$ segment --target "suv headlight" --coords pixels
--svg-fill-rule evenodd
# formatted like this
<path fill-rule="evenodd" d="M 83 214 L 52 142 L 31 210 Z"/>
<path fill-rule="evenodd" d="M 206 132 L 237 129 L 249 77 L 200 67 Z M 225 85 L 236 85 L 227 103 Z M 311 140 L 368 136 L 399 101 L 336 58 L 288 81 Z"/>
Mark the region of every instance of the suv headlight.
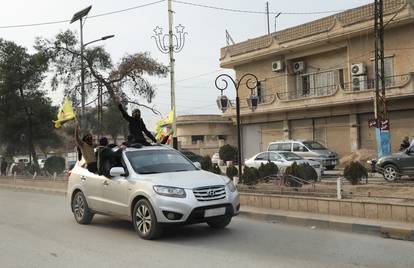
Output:
<path fill-rule="evenodd" d="M 186 196 L 185 190 L 181 188 L 165 186 L 153 186 L 153 188 L 156 193 L 160 195 L 172 197 L 185 198 Z"/>
<path fill-rule="evenodd" d="M 236 190 L 236 188 L 233 182 L 234 181 L 229 180 L 231 181 L 227 184 L 228 189 L 232 192 L 235 192 Z"/>

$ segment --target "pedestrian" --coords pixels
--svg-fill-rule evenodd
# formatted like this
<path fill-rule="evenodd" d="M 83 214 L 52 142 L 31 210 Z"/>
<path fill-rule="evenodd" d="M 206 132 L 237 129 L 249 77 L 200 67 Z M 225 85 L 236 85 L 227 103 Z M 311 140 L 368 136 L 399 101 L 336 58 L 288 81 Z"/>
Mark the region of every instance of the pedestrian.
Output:
<path fill-rule="evenodd" d="M 75 139 L 77 144 L 81 151 L 82 155 L 86 162 L 87 166 L 87 168 L 90 172 L 95 173 L 97 172 L 97 163 L 93 145 L 93 138 L 92 134 L 89 133 L 85 135 L 81 140 L 79 134 L 80 129 L 79 124 L 77 124 L 75 132 Z"/>
<path fill-rule="evenodd" d="M 6 170 L 7 171 L 8 164 L 5 158 L 3 158 L 0 165 L 1 174 L 2 176 L 6 176 L 7 174 Z"/>
<path fill-rule="evenodd" d="M 133 138 L 133 143 L 139 143 L 146 146 L 152 145 L 145 139 L 143 133 L 156 144 L 157 141 L 150 131 L 148 131 L 142 118 L 141 117 L 141 113 L 139 109 L 134 109 L 132 112 L 132 116 L 128 115 L 128 114 L 124 109 L 120 101 L 120 97 L 115 97 L 114 100 L 122 114 L 125 120 L 129 121 L 129 131 L 131 136 L 132 134 Z"/>
<path fill-rule="evenodd" d="M 403 151 L 410 147 L 410 141 L 408 136 L 406 136 L 403 140 L 400 146 L 400 151 Z"/>

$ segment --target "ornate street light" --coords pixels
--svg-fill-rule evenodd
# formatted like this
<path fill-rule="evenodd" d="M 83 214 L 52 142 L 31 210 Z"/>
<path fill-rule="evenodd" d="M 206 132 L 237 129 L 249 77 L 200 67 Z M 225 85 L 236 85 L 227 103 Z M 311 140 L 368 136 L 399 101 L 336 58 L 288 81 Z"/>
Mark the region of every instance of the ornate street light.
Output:
<path fill-rule="evenodd" d="M 249 73 L 244 75 L 238 80 L 234 80 L 230 75 L 226 74 L 222 74 L 218 76 L 215 80 L 215 85 L 217 89 L 221 91 L 221 96 L 217 100 L 218 106 L 224 113 L 227 109 L 229 101 L 227 97 L 223 96 L 223 92 L 228 86 L 228 81 L 232 82 L 233 85 L 236 90 L 236 117 L 237 121 L 238 143 L 238 171 L 239 179 L 241 179 L 242 174 L 241 151 L 242 147 L 241 144 L 240 111 L 239 88 L 242 82 L 245 81 L 245 84 L 248 89 L 252 90 L 257 87 L 258 79 L 255 75 Z M 219 85 L 218 82 L 219 80 L 224 83 L 221 85 Z M 255 105 L 257 108 L 257 101 Z"/>
<path fill-rule="evenodd" d="M 185 36 L 188 34 L 184 30 L 185 27 L 180 24 L 176 27 L 176 34 L 173 33 L 172 26 L 173 15 L 172 6 L 172 0 L 169 0 L 168 3 L 169 25 L 169 29 L 168 34 L 163 34 L 163 29 L 158 26 L 153 30 L 155 35 L 151 37 L 155 40 L 157 47 L 162 53 L 169 54 L 170 62 L 170 72 L 171 94 L 171 109 L 173 113 L 173 120 L 172 124 L 173 134 L 173 148 L 177 149 L 178 148 L 176 125 L 175 85 L 175 73 L 174 68 L 175 64 L 174 53 L 178 53 L 183 49 L 185 42 Z M 168 37 L 168 46 L 166 40 Z"/>

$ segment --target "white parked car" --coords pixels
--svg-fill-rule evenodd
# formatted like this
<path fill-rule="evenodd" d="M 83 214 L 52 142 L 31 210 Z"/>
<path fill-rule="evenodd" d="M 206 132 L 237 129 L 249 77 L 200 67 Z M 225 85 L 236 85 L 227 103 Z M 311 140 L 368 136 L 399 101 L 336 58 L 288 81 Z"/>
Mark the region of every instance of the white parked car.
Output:
<path fill-rule="evenodd" d="M 267 152 L 262 152 L 257 154 L 249 159 L 245 160 L 245 166 L 259 168 L 261 164 L 265 164 L 270 161 L 274 163 L 278 166 L 279 172 L 281 174 L 285 173 L 286 168 L 290 166 L 295 162 L 298 164 L 307 163 L 312 166 L 315 170 L 317 174 L 319 179 L 321 178 L 322 170 L 321 164 L 319 162 L 311 160 L 307 160 L 296 154 L 291 152 L 279 152 L 269 151 Z"/>
<path fill-rule="evenodd" d="M 145 239 L 153 239 L 159 236 L 164 225 L 188 224 L 205 222 L 213 228 L 225 228 L 231 221 L 232 217 L 238 214 L 240 206 L 239 194 L 232 182 L 225 176 L 218 175 L 202 170 L 198 167 L 199 163 L 193 163 L 176 150 L 162 146 L 147 146 L 140 148 L 128 148 L 123 151 L 120 161 L 121 165 L 110 168 L 110 177 L 94 174 L 77 164 L 71 171 L 68 184 L 68 194 L 70 205 L 76 221 L 81 224 L 89 224 L 95 214 L 109 215 L 130 220 L 133 224 L 139 236 Z"/>

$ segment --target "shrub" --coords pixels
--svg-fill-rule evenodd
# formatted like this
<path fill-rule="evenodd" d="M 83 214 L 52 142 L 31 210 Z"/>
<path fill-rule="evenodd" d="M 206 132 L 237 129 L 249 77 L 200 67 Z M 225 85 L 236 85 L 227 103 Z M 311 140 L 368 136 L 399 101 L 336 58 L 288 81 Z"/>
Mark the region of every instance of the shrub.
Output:
<path fill-rule="evenodd" d="M 345 167 L 343 175 L 350 183 L 354 185 L 358 184 L 361 180 L 362 178 L 366 178 L 368 177 L 368 173 L 367 169 L 359 162 L 357 161 L 355 162 L 353 161 L 350 163 Z"/>
<path fill-rule="evenodd" d="M 257 169 L 253 167 L 245 167 L 243 173 L 242 177 L 243 179 L 243 183 L 247 185 L 254 185 L 258 183 L 259 174 L 258 169 Z"/>
<path fill-rule="evenodd" d="M 312 181 L 311 180 L 315 181 L 319 178 L 314 168 L 307 163 L 305 163 L 298 165 L 295 161 L 291 166 L 287 167 L 284 174 L 285 178 L 284 178 L 286 183 L 287 181 L 289 185 L 293 187 L 301 187 L 302 185 L 298 182 L 292 179 L 288 179 L 288 175 L 295 177 L 308 181 Z"/>
<path fill-rule="evenodd" d="M 211 157 L 207 155 L 206 157 L 205 155 L 201 161 L 201 167 L 203 170 L 207 170 L 207 171 L 211 170 L 213 166 L 212 164 Z"/>
<path fill-rule="evenodd" d="M 65 168 L 65 159 L 62 157 L 56 156 L 52 156 L 48 158 L 47 158 L 44 165 L 44 169 L 51 174 L 52 174 L 55 172 L 58 174 L 62 173 Z"/>
<path fill-rule="evenodd" d="M 261 165 L 258 170 L 259 174 L 259 177 L 262 178 L 269 177 L 267 176 L 277 175 L 279 170 L 278 169 L 277 165 L 272 162 L 269 161 L 269 162 L 264 165 L 265 164 L 261 164 Z"/>
<path fill-rule="evenodd" d="M 219 149 L 219 158 L 226 162 L 227 161 L 237 161 L 238 156 L 238 152 L 237 148 L 232 146 L 228 144 L 226 144 Z"/>
<path fill-rule="evenodd" d="M 214 164 L 209 171 L 213 173 L 221 175 L 219 174 L 221 174 L 221 170 L 219 166 L 216 164 Z"/>
<path fill-rule="evenodd" d="M 232 181 L 233 179 L 233 177 L 238 175 L 238 169 L 233 165 L 229 166 L 226 170 L 226 174 Z"/>

